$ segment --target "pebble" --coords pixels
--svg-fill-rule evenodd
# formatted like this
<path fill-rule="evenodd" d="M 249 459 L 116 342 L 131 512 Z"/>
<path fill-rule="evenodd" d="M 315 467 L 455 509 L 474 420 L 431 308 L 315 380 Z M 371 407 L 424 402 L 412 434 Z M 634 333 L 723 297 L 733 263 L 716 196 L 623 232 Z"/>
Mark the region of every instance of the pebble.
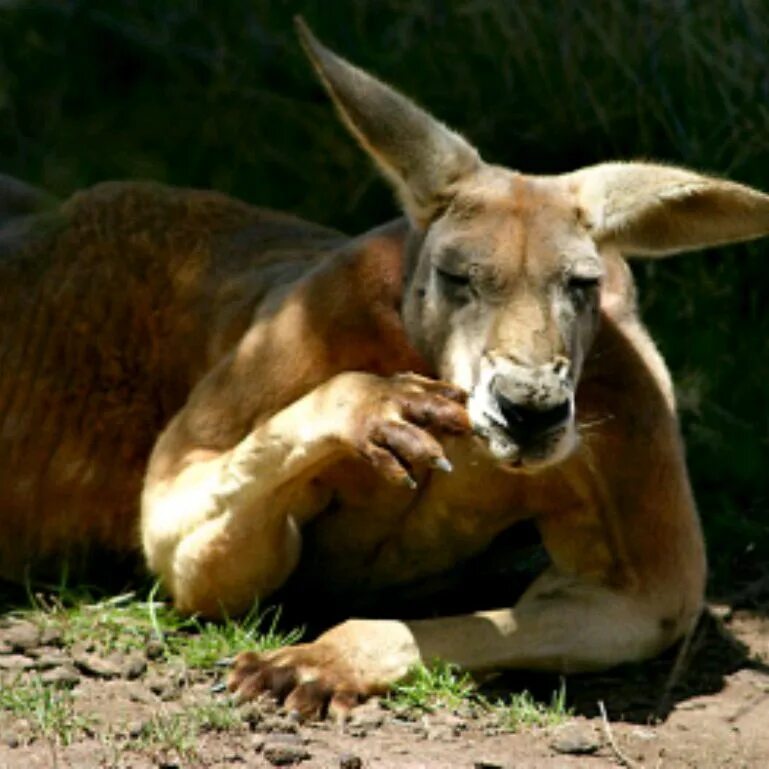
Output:
<path fill-rule="evenodd" d="M 135 680 L 141 677 L 147 671 L 147 662 L 144 656 L 137 654 L 131 654 L 126 659 L 122 667 L 122 673 L 123 677 L 129 680 Z"/>
<path fill-rule="evenodd" d="M 129 738 L 133 739 L 137 739 L 142 737 L 146 734 L 148 729 L 151 725 L 151 719 L 138 719 L 129 722 L 126 727 L 126 733 Z"/>
<path fill-rule="evenodd" d="M 362 759 L 357 755 L 350 753 L 345 753 L 339 756 L 339 765 L 340 769 L 362 769 L 363 765 Z"/>
<path fill-rule="evenodd" d="M 293 735 L 283 735 L 283 739 L 272 738 L 266 741 L 262 748 L 262 754 L 269 762 L 275 766 L 286 766 L 296 764 L 311 757 L 311 755 L 304 746 L 299 738 L 289 739 Z"/>
<path fill-rule="evenodd" d="M 454 740 L 458 735 L 454 727 L 450 726 L 447 724 L 439 724 L 427 728 L 425 736 L 427 740 L 444 742 Z"/>
<path fill-rule="evenodd" d="M 258 735 L 254 735 L 252 738 L 251 744 L 254 751 L 258 753 L 261 752 L 266 742 L 265 736 Z"/>
<path fill-rule="evenodd" d="M 131 702 L 146 704 L 155 704 L 156 701 L 153 693 L 143 688 L 135 689 L 129 692 L 128 697 Z"/>
<path fill-rule="evenodd" d="M 42 629 L 40 640 L 40 645 L 45 646 L 49 646 L 60 647 L 64 645 L 63 635 L 60 629 L 52 625 L 49 625 Z"/>
<path fill-rule="evenodd" d="M 156 660 L 163 656 L 165 649 L 164 643 L 156 639 L 151 639 L 146 643 L 144 653 L 148 660 Z"/>
<path fill-rule="evenodd" d="M 119 678 L 122 672 L 120 666 L 114 661 L 91 654 L 81 652 L 75 655 L 73 659 L 75 666 L 82 672 L 87 675 L 103 679 L 110 679 Z"/>
<path fill-rule="evenodd" d="M 25 652 L 39 645 L 41 640 L 41 631 L 39 627 L 33 623 L 25 621 L 19 621 L 13 623 L 3 630 L 3 639 L 6 644 L 10 646 L 12 652 Z"/>
<path fill-rule="evenodd" d="M 249 702 L 240 707 L 240 715 L 242 719 L 249 727 L 252 731 L 257 729 L 259 725 L 265 717 L 260 709 L 258 702 Z"/>
<path fill-rule="evenodd" d="M 379 727 L 384 723 L 385 715 L 379 703 L 375 701 L 370 701 L 359 706 L 351 712 L 348 723 L 353 727 L 359 727 L 365 729 L 375 729 Z"/>
<path fill-rule="evenodd" d="M 155 676 L 147 680 L 147 685 L 150 691 L 157 695 L 161 700 L 165 702 L 178 699 L 181 694 L 181 690 L 173 680 L 162 676 Z"/>
<path fill-rule="evenodd" d="M 275 734 L 279 733 L 285 735 L 293 735 L 297 734 L 299 730 L 297 722 L 291 718 L 285 717 L 274 716 L 265 718 L 256 724 L 255 727 L 258 731 Z"/>
<path fill-rule="evenodd" d="M 30 658 L 26 656 L 18 654 L 9 654 L 0 656 L 0 670 L 12 672 L 18 672 L 32 668 L 34 665 L 34 661 Z"/>
<path fill-rule="evenodd" d="M 62 688 L 67 688 L 76 686 L 81 681 L 80 676 L 73 666 L 69 664 L 65 664 L 45 671 L 40 678 L 43 683 Z"/>
<path fill-rule="evenodd" d="M 591 754 L 597 751 L 601 747 L 601 742 L 596 736 L 592 728 L 578 725 L 568 725 L 558 730 L 549 744 L 555 751 L 563 754 L 584 755 Z"/>
<path fill-rule="evenodd" d="M 17 748 L 20 744 L 20 739 L 14 732 L 9 732 L 2 735 L 2 741 L 7 747 L 12 748 Z"/>
<path fill-rule="evenodd" d="M 70 656 L 58 649 L 47 649 L 44 647 L 31 654 L 35 657 L 34 668 L 42 671 L 58 667 L 70 662 Z"/>

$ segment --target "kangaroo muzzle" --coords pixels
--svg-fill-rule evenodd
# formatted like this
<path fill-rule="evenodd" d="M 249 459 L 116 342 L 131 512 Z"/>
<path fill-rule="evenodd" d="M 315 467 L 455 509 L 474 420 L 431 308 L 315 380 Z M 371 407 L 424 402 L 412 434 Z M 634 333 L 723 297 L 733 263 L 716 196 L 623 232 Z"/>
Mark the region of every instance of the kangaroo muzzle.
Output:
<path fill-rule="evenodd" d="M 480 377 L 470 396 L 468 407 L 474 431 L 486 444 L 490 452 L 502 462 L 517 468 L 547 465 L 561 460 L 571 452 L 577 443 L 574 421 L 574 389 L 569 361 L 560 357 L 540 366 L 523 366 L 504 358 L 485 356 L 481 364 Z"/>

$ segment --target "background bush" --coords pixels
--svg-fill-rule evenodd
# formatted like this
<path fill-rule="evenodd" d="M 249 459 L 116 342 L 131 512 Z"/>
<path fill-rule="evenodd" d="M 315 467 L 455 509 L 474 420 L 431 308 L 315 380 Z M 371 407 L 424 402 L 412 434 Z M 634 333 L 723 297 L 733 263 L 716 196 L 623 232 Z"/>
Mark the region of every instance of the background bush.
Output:
<path fill-rule="evenodd" d="M 260 204 L 289 210 L 350 231 L 366 229 L 396 214 L 390 194 L 335 119 L 294 38 L 290 17 L 300 11 L 331 46 L 398 86 L 469 137 L 489 159 L 529 172 L 556 172 L 614 157 L 654 158 L 710 170 L 769 190 L 769 4 L 763 0 L 454 0 L 310 0 L 292 3 L 275 0 L 132 0 L 13 2 L 0 2 L 0 169 L 62 194 L 106 178 L 148 177 L 177 184 L 216 188 Z M 769 241 L 637 267 L 645 317 L 675 373 L 696 492 L 709 535 L 711 559 L 719 584 L 750 576 L 769 561 L 769 309 Z"/>

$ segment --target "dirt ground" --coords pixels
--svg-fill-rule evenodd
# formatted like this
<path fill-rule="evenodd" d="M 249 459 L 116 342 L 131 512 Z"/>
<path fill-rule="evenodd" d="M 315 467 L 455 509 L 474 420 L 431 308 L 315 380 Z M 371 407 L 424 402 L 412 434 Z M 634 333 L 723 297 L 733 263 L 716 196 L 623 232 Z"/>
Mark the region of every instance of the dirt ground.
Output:
<path fill-rule="evenodd" d="M 0 769 L 131 767 L 135 768 L 300 766 L 304 769 L 406 769 L 456 767 L 486 769 L 642 767 L 654 768 L 769 767 L 769 612 L 765 601 L 747 601 L 738 606 L 713 605 L 693 636 L 686 655 L 672 652 L 662 659 L 607 674 L 569 678 L 565 686 L 572 715 L 556 727 L 523 727 L 514 733 L 505 730 L 489 716 L 464 706 L 429 713 L 397 712 L 375 700 L 361 707 L 347 724 L 298 723 L 270 702 L 253 703 L 234 709 L 216 688 L 222 669 L 194 669 L 162 660 L 150 641 L 143 650 L 101 657 L 87 642 L 68 645 L 54 627 L 42 630 L 27 621 L 0 620 L 0 682 L 5 689 L 0 717 Z M 559 682 L 551 677 L 509 676 L 494 681 L 489 693 L 527 689 L 546 700 Z M 33 675 L 47 687 L 26 704 L 12 700 Z M 71 710 L 62 709 L 45 692 L 64 691 Z M 601 715 L 599 703 L 605 703 L 606 719 Z M 206 727 L 192 729 L 195 718 Z M 47 733 L 34 727 L 46 722 Z"/>

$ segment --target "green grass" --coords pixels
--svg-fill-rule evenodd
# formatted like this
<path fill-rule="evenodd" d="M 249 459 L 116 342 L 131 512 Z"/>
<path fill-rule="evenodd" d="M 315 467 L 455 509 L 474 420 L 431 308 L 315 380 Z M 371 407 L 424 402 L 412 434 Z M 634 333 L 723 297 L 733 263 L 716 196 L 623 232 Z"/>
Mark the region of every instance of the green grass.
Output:
<path fill-rule="evenodd" d="M 529 172 L 558 172 L 615 157 L 645 157 L 706 169 L 769 190 L 769 3 L 757 1 L 629 0 L 543 2 L 495 0 L 384 0 L 380 2 L 239 0 L 206 4 L 190 0 L 22 0 L 0 7 L 0 168 L 63 195 L 102 179 L 147 177 L 176 184 L 206 186 L 356 232 L 380 223 L 397 213 L 390 192 L 340 125 L 301 54 L 290 17 L 300 11 L 328 43 L 413 96 L 476 143 L 487 158 Z M 680 395 L 688 456 L 718 583 L 748 578 L 765 568 L 763 553 L 769 552 L 769 354 L 769 278 L 766 242 L 637 266 L 644 315 L 673 370 Z"/>
<path fill-rule="evenodd" d="M 456 666 L 442 661 L 435 661 L 431 666 L 420 665 L 415 666 L 404 681 L 396 685 L 385 701 L 388 706 L 398 710 L 430 712 L 439 708 L 457 709 L 464 704 L 471 704 L 477 701 L 476 687 L 471 677 Z"/>
<path fill-rule="evenodd" d="M 143 597 L 130 593 L 98 599 L 88 591 L 60 589 L 53 593 L 39 593 L 33 596 L 31 608 L 16 612 L 42 626 L 52 626 L 59 630 L 66 646 L 85 641 L 105 652 L 127 652 L 144 650 L 150 640 L 160 644 L 160 655 L 167 661 L 176 660 L 191 668 L 209 669 L 219 660 L 230 657 L 244 650 L 263 651 L 294 643 L 301 637 L 301 629 L 284 630 L 279 627 L 280 609 L 261 610 L 256 604 L 248 614 L 237 620 L 226 619 L 220 622 L 212 622 L 193 617 L 180 616 L 167 602 L 157 600 L 157 591 L 154 587 Z"/>
<path fill-rule="evenodd" d="M 209 732 L 230 732 L 242 728 L 243 724 L 242 718 L 232 703 L 227 700 L 218 700 L 210 703 L 187 706 L 182 710 L 173 712 L 156 714 L 143 724 L 139 732 L 121 745 L 116 742 L 114 747 L 120 747 L 124 749 L 150 751 L 154 753 L 173 754 L 187 760 L 193 760 L 197 754 L 197 743 L 202 734 Z"/>
<path fill-rule="evenodd" d="M 34 675 L 30 677 L 19 677 L 14 681 L 0 687 L 0 711 L 28 721 L 31 731 L 31 736 L 53 740 L 63 746 L 69 745 L 84 733 L 93 731 L 96 719 L 76 712 L 73 696 L 70 691 L 42 683 L 40 676 Z"/>
<path fill-rule="evenodd" d="M 513 732 L 525 728 L 556 726 L 566 720 L 571 713 L 566 704 L 566 689 L 564 681 L 548 703 L 537 700 L 527 691 L 513 693 L 507 697 L 491 699 L 479 692 L 477 686 L 470 675 L 461 671 L 456 665 L 437 660 L 430 666 L 416 665 L 404 681 L 396 685 L 384 701 L 387 707 L 405 714 L 431 713 L 441 709 L 458 710 L 465 709 L 489 715 L 500 729 Z"/>
<path fill-rule="evenodd" d="M 215 662 L 244 650 L 263 651 L 295 642 L 301 635 L 300 631 L 279 629 L 279 610 L 261 611 L 256 607 L 239 621 L 227 620 L 217 623 L 181 616 L 157 597 L 157 591 L 151 588 L 145 596 L 129 593 L 99 599 L 91 592 L 59 586 L 56 590 L 30 591 L 30 607 L 14 609 L 13 615 L 57 631 L 65 647 L 87 644 L 99 654 L 144 652 L 151 640 L 160 646 L 157 661 L 186 669 L 195 668 L 213 673 Z M 122 749 L 149 751 L 157 755 L 172 754 L 186 760 L 194 760 L 198 738 L 208 732 L 233 732 L 243 728 L 243 718 L 230 698 L 222 697 L 183 706 L 180 710 L 170 706 L 144 723 L 139 732 L 126 739 L 120 729 L 101 725 L 95 717 L 77 713 L 73 692 L 43 682 L 38 674 L 21 674 L 15 680 L 0 685 L 0 712 L 29 723 L 29 735 L 34 738 L 45 737 L 65 747 L 86 733 L 92 733 L 118 757 Z"/>
<path fill-rule="evenodd" d="M 508 699 L 497 699 L 491 705 L 499 725 L 503 730 L 515 732 L 523 728 L 542 727 L 549 727 L 559 725 L 569 718 L 572 712 L 567 706 L 565 681 L 562 681 L 561 687 L 553 693 L 551 699 L 547 704 L 537 700 L 527 691 L 512 694 Z"/>

